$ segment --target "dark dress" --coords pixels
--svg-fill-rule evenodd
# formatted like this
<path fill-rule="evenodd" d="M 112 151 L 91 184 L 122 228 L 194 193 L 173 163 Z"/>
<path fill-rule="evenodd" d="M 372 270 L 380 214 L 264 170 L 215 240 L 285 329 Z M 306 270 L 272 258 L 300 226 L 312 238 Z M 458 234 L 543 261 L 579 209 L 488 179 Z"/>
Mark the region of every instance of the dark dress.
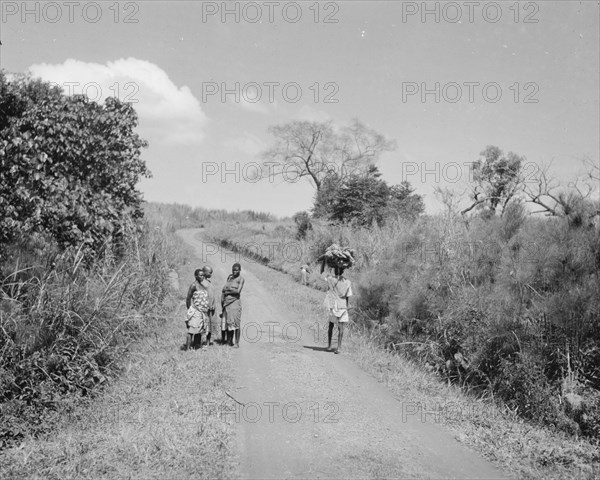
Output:
<path fill-rule="evenodd" d="M 240 293 L 237 293 L 241 284 L 243 286 L 244 281 L 240 274 L 237 278 L 230 274 L 223 288 L 222 295 L 223 319 L 222 330 L 232 330 L 239 329 L 241 324 L 242 305 L 241 302 Z"/>

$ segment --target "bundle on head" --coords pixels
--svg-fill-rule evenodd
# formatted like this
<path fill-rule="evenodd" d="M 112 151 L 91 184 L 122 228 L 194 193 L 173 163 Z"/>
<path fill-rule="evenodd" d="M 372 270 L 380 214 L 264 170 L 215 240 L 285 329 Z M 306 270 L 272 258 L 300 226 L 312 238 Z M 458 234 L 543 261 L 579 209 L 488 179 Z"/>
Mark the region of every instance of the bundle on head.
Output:
<path fill-rule="evenodd" d="M 318 258 L 318 261 L 322 262 L 322 267 L 321 269 L 323 272 L 325 264 L 332 268 L 340 268 L 345 269 L 353 266 L 354 262 L 354 251 L 349 248 L 343 248 L 336 244 L 333 244 L 327 248 L 326 252 Z"/>

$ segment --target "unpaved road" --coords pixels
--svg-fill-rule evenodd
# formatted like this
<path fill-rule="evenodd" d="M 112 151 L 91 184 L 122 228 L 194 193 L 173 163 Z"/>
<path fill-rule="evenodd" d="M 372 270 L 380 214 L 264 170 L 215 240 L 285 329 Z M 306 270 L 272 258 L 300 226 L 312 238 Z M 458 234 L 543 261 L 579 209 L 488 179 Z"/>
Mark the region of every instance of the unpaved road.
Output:
<path fill-rule="evenodd" d="M 273 294 L 261 280 L 267 267 L 242 261 L 246 282 L 242 296 L 244 337 L 234 355 L 236 386 L 230 393 L 237 402 L 219 413 L 235 420 L 239 445 L 239 474 L 242 479 L 275 478 L 279 479 L 310 478 L 377 478 L 494 479 L 507 477 L 479 455 L 460 444 L 448 433 L 433 423 L 426 415 L 414 414 L 414 407 L 409 398 L 398 400 L 382 385 L 359 369 L 348 357 L 323 351 L 324 345 L 315 338 L 316 327 L 302 318 L 287 305 L 285 299 Z M 215 286 L 219 289 L 234 260 L 233 256 L 205 255 L 209 250 L 196 236 L 199 230 L 184 230 L 179 233 L 215 270 Z"/>

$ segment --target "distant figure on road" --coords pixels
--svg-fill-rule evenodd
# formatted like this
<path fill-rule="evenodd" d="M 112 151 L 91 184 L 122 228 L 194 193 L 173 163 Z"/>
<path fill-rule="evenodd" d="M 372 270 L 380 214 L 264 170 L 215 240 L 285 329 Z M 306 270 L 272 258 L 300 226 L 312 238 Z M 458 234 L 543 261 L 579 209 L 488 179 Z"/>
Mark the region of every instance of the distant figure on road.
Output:
<path fill-rule="evenodd" d="M 338 324 L 338 345 L 333 353 L 339 354 L 341 350 L 344 328 L 344 324 L 349 321 L 348 310 L 348 298 L 353 295 L 351 287 L 351 282 L 343 276 L 344 269 L 340 267 L 334 267 L 334 275 L 331 275 L 331 271 L 322 273 L 322 278 L 327 282 L 328 288 L 324 303 L 329 310 L 328 339 L 328 344 L 327 351 L 332 351 L 332 338 L 334 325 Z"/>
<path fill-rule="evenodd" d="M 240 296 L 244 285 L 244 278 L 240 275 L 241 271 L 241 264 L 235 263 L 232 267 L 232 274 L 229 275 L 222 291 L 221 301 L 222 311 L 221 315 L 222 319 L 222 338 L 225 343 L 225 335 L 227 335 L 227 342 L 229 346 L 239 347 L 242 307 Z M 235 346 L 233 341 L 235 335 Z"/>
<path fill-rule="evenodd" d="M 200 350 L 202 347 L 202 334 L 206 333 L 207 326 L 209 318 L 208 314 L 211 308 L 210 301 L 210 296 L 208 290 L 202 285 L 204 281 L 203 273 L 202 269 L 196 269 L 194 273 L 195 280 L 189 287 L 186 299 L 186 305 L 187 309 L 185 321 L 188 335 L 184 349 L 188 350 L 196 347 L 196 335 L 200 335 Z M 214 311 L 214 295 L 212 303 L 212 308 Z"/>
<path fill-rule="evenodd" d="M 308 276 L 310 273 L 310 269 L 308 265 L 304 264 L 300 267 L 301 271 L 301 279 L 302 285 L 308 285 Z"/>

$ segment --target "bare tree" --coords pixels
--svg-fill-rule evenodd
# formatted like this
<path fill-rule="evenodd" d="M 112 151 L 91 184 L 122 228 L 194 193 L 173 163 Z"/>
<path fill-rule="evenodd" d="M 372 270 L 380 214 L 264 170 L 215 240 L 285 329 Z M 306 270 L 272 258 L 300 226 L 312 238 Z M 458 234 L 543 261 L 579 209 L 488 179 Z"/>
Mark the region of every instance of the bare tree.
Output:
<path fill-rule="evenodd" d="M 549 174 L 550 165 L 543 166 L 537 173 L 533 182 L 528 182 L 523 189 L 528 202 L 540 208 L 530 213 L 543 213 L 549 216 L 566 217 L 571 225 L 580 225 L 586 220 L 600 214 L 598 206 L 598 200 L 593 201 L 592 196 L 597 189 L 596 184 L 598 180 L 598 167 L 590 162 L 588 171 L 585 176 L 579 178 L 565 186 Z"/>
<path fill-rule="evenodd" d="M 354 119 L 349 126 L 337 130 L 331 122 L 293 121 L 283 125 L 273 126 L 269 130 L 276 138 L 275 144 L 263 154 L 263 168 L 268 171 L 268 176 L 282 176 L 286 178 L 307 177 L 316 190 L 320 190 L 325 177 L 334 173 L 340 180 L 353 173 L 367 172 L 369 166 L 375 164 L 382 152 L 396 149 L 395 143 L 387 139 L 381 134 Z"/>
<path fill-rule="evenodd" d="M 596 161 L 595 163 L 590 157 L 583 157 L 582 161 L 587 170 L 587 177 L 593 182 L 595 182 L 595 186 L 598 187 L 600 183 L 600 163 Z"/>
<path fill-rule="evenodd" d="M 443 204 L 445 208 L 445 212 L 446 216 L 454 218 L 458 213 L 459 205 L 463 196 L 465 192 L 460 193 L 456 191 L 452 190 L 447 187 L 436 186 L 434 190 L 434 194 L 435 198 Z"/>

